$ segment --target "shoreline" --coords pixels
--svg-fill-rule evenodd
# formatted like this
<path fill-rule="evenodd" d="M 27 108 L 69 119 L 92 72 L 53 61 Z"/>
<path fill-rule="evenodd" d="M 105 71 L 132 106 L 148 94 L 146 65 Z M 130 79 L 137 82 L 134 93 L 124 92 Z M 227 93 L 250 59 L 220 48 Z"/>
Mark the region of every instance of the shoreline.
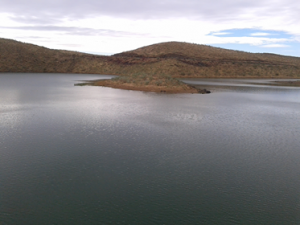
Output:
<path fill-rule="evenodd" d="M 296 87 L 300 87 L 300 80 L 297 80 L 293 81 L 273 81 L 273 84 L 280 86 L 289 86 Z"/>

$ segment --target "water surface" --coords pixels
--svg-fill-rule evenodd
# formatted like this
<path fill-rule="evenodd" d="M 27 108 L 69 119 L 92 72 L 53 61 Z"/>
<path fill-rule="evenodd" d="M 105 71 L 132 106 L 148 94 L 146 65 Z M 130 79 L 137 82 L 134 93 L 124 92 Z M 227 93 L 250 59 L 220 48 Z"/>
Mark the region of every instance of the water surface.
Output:
<path fill-rule="evenodd" d="M 259 86 L 237 80 L 232 82 L 229 88 L 220 89 L 208 95 L 194 94 L 161 94 L 122 90 L 103 87 L 73 86 L 82 80 L 108 78 L 110 76 L 62 74 L 0 74 L 0 224 L 171 224 L 300 224 L 300 139 L 300 88 Z M 199 86 L 201 81 L 194 80 Z"/>

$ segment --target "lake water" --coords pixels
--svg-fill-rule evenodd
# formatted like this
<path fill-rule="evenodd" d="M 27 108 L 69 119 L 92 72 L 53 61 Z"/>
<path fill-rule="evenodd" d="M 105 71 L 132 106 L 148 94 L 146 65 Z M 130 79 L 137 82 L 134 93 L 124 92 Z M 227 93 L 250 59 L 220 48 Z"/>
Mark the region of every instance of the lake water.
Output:
<path fill-rule="evenodd" d="M 300 87 L 277 87 L 265 85 L 253 80 L 201 80 L 193 79 L 186 81 L 198 85 L 205 85 L 214 92 L 208 95 L 194 94 L 161 94 L 122 90 L 102 87 L 73 86 L 81 80 L 107 78 L 111 76 L 62 74 L 0 74 L 0 225 L 49 224 L 166 224 L 170 225 L 181 224 L 271 224 L 300 224 Z"/>

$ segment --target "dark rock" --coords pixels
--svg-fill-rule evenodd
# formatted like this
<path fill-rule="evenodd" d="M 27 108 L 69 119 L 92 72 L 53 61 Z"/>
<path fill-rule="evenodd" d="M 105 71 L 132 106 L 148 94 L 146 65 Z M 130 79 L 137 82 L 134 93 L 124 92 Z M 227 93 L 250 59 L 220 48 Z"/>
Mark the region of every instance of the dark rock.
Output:
<path fill-rule="evenodd" d="M 211 93 L 209 90 L 205 89 L 200 89 L 199 88 L 198 93 L 205 94 Z"/>

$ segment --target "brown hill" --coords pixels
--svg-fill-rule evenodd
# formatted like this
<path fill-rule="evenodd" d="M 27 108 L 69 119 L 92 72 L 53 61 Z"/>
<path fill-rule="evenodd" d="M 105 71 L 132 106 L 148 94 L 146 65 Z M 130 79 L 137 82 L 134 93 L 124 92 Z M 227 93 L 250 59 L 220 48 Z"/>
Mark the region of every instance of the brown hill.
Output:
<path fill-rule="evenodd" d="M 144 47 L 134 50 L 114 55 L 126 61 L 127 58 L 129 62 L 139 61 L 143 61 L 145 65 L 143 70 L 148 73 L 165 73 L 180 77 L 256 77 L 260 78 L 267 77 L 290 77 L 300 77 L 300 57 L 292 57 L 266 53 L 250 53 L 219 48 L 204 45 L 176 42 L 167 42 Z M 151 67 L 146 66 L 151 62 L 152 63 Z"/>
<path fill-rule="evenodd" d="M 143 74 L 156 75 L 154 74 L 169 75 L 176 77 L 210 77 L 214 78 L 219 77 L 278 78 L 300 78 L 300 58 L 284 56 L 272 54 L 257 54 L 212 47 L 210 46 L 176 42 L 171 42 L 156 44 L 144 47 L 131 51 L 121 53 L 111 56 L 101 56 L 61 50 L 54 50 L 38 46 L 0 38 L 0 72 L 41 72 L 64 73 L 79 73 L 102 74 L 126 75 Z"/>
<path fill-rule="evenodd" d="M 98 56 L 92 55 L 76 52 L 60 50 L 54 50 L 30 44 L 23 43 L 12 40 L 0 38 L 0 72 L 34 72 L 41 73 L 45 72 L 50 73 L 97 73 L 102 64 L 98 62 L 105 61 L 106 56 Z"/>

